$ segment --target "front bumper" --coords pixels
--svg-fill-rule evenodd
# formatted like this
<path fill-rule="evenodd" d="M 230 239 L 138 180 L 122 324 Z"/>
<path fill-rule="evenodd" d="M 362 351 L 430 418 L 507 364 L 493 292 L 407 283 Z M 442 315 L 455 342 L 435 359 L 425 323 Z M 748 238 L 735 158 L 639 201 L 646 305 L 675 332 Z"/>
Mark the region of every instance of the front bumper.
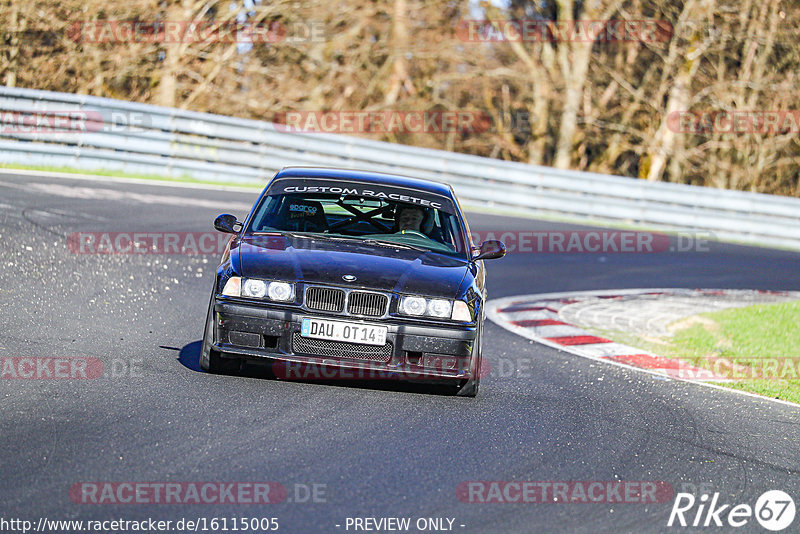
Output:
<path fill-rule="evenodd" d="M 214 348 L 220 352 L 253 360 L 281 362 L 284 378 L 298 378 L 391 379 L 435 381 L 463 381 L 472 378 L 475 367 L 472 362 L 477 329 L 476 325 L 420 324 L 394 317 L 372 320 L 364 318 L 327 315 L 323 313 L 277 306 L 244 303 L 217 296 L 214 307 Z M 364 324 L 378 324 L 387 327 L 387 346 L 381 347 L 359 345 L 343 342 L 321 342 L 300 336 L 302 317 L 315 317 Z M 334 369 L 334 373 L 324 372 L 308 373 L 309 366 L 327 370 Z"/>

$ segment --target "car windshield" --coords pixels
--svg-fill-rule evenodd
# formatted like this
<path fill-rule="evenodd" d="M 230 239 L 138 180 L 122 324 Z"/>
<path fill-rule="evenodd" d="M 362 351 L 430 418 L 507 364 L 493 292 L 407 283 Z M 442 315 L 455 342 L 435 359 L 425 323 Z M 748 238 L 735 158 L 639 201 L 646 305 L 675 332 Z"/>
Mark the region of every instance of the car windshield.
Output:
<path fill-rule="evenodd" d="M 347 194 L 306 192 L 297 193 L 264 195 L 252 217 L 246 233 L 259 234 L 275 232 L 301 234 L 345 241 L 357 241 L 376 246 L 395 246 L 439 253 L 464 258 L 467 250 L 461 224 L 450 201 L 442 197 L 442 202 L 427 202 L 409 195 L 396 195 L 403 200 L 394 200 Z"/>

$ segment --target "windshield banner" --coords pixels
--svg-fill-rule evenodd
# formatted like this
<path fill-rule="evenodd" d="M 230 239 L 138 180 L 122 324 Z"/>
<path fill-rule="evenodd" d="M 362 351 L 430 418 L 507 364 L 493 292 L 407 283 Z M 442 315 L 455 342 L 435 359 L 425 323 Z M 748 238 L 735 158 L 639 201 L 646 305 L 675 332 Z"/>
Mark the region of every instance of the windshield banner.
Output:
<path fill-rule="evenodd" d="M 364 184 L 326 179 L 282 179 L 273 183 L 267 192 L 268 195 L 287 194 L 330 194 L 351 196 L 361 198 L 408 203 L 422 207 L 433 208 L 447 213 L 454 214 L 455 210 L 450 200 L 446 197 L 423 191 L 386 186 L 379 184 Z"/>

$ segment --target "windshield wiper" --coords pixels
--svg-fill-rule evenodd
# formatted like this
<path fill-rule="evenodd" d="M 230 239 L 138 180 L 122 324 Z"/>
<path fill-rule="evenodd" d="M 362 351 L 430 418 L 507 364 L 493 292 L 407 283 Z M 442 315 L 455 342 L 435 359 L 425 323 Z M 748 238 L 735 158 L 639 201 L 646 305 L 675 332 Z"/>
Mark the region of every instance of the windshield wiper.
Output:
<path fill-rule="evenodd" d="M 301 233 L 294 232 L 290 231 L 278 230 L 267 230 L 269 231 L 252 232 L 248 235 L 260 236 L 269 235 L 278 235 L 299 238 L 313 238 L 317 236 L 315 234 Z"/>
<path fill-rule="evenodd" d="M 291 237 L 297 237 L 309 239 L 320 239 L 336 241 L 344 241 L 361 243 L 369 245 L 408 249 L 423 252 L 431 252 L 431 250 L 426 248 L 389 240 L 383 240 L 372 238 L 362 238 L 355 236 L 335 235 L 320 233 L 297 233 L 288 231 L 276 230 L 274 231 L 254 232 L 253 235 L 257 235 L 278 234 Z"/>
<path fill-rule="evenodd" d="M 425 248 L 404 243 L 397 242 L 388 240 L 380 240 L 372 238 L 368 238 L 361 241 L 368 244 L 381 246 L 396 247 L 409 249 L 424 252 L 430 252 L 430 249 Z"/>
<path fill-rule="evenodd" d="M 320 234 L 316 234 L 314 237 L 331 240 L 337 240 L 362 243 L 369 245 L 408 249 L 423 252 L 430 252 L 430 250 L 426 248 L 389 240 L 382 240 L 374 238 L 363 238 L 355 236 Z"/>

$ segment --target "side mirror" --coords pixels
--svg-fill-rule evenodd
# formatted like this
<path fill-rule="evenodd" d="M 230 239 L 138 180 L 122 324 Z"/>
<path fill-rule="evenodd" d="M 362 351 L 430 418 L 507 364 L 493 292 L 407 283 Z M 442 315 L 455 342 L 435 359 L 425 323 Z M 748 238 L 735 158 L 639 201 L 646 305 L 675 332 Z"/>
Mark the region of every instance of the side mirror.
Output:
<path fill-rule="evenodd" d="M 215 219 L 214 224 L 215 229 L 221 232 L 235 234 L 239 231 L 234 227 L 239 224 L 239 229 L 241 229 L 241 223 L 237 221 L 236 216 L 229 214 L 221 214 Z"/>
<path fill-rule="evenodd" d="M 481 260 L 502 258 L 506 253 L 506 247 L 501 241 L 491 240 L 483 242 L 480 246 L 479 254 L 473 258 L 474 261 Z"/>

